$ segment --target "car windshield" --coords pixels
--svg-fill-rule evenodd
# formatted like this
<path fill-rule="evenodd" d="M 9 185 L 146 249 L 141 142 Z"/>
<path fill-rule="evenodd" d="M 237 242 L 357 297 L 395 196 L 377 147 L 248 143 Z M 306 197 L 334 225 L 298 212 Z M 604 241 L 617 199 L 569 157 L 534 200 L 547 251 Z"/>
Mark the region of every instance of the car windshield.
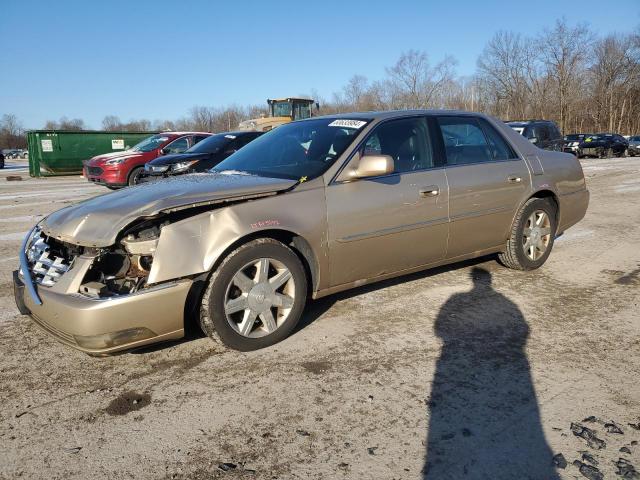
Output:
<path fill-rule="evenodd" d="M 165 135 L 154 135 L 139 143 L 132 148 L 133 151 L 142 152 L 149 152 L 154 150 L 158 148 L 168 140 L 169 140 L 169 137 Z"/>
<path fill-rule="evenodd" d="M 582 139 L 586 135 L 580 134 L 569 134 L 571 135 L 567 135 L 563 138 L 567 141 L 577 141 Z"/>
<path fill-rule="evenodd" d="M 219 134 L 210 136 L 202 140 L 192 147 L 184 153 L 216 153 L 222 149 L 236 138 L 236 136 L 228 134 Z"/>
<path fill-rule="evenodd" d="M 278 127 L 248 144 L 212 169 L 213 172 L 232 171 L 240 171 L 267 177 L 294 179 L 305 177 L 312 179 L 324 173 L 352 142 L 361 130 L 369 121 L 364 119 L 347 119 L 323 118 L 290 123 Z"/>
<path fill-rule="evenodd" d="M 513 130 L 514 130 L 522 136 L 525 129 L 525 127 L 519 126 L 512 126 L 510 125 Z"/>
<path fill-rule="evenodd" d="M 633 141 L 640 141 L 640 136 L 633 136 L 628 140 Z"/>

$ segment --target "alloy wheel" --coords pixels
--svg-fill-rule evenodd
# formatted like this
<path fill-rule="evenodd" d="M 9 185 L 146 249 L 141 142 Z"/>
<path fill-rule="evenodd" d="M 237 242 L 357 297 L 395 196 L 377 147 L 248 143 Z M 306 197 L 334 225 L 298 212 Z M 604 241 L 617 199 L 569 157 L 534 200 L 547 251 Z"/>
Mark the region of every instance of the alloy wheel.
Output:
<path fill-rule="evenodd" d="M 293 306 L 295 297 L 295 282 L 289 269 L 281 262 L 272 258 L 260 258 L 245 265 L 235 273 L 226 289 L 224 308 L 227 321 L 236 332 L 245 337 L 258 338 L 272 333 L 280 327 L 287 319 Z"/>
<path fill-rule="evenodd" d="M 542 210 L 536 210 L 528 217 L 523 230 L 522 246 L 525 254 L 530 260 L 535 261 L 544 255 L 548 248 L 551 238 L 551 223 L 548 214 Z"/>

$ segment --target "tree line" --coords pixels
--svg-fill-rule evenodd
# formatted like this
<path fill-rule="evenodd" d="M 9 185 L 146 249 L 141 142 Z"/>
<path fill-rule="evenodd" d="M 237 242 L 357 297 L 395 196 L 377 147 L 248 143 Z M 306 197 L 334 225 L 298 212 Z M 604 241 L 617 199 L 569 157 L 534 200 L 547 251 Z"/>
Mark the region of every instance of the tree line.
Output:
<path fill-rule="evenodd" d="M 468 76 L 457 75 L 457 59 L 449 55 L 433 63 L 426 51 L 410 50 L 401 54 L 396 63 L 386 69 L 384 78 L 373 81 L 360 74 L 353 75 L 344 87 L 326 100 L 314 91 L 306 93 L 320 103 L 320 114 L 356 111 L 437 108 L 481 111 L 505 120 L 522 119 L 547 119 L 555 121 L 564 133 L 609 131 L 624 134 L 640 134 L 640 30 L 599 36 L 585 24 L 572 25 L 563 18 L 534 36 L 525 36 L 512 31 L 499 31 L 488 41 L 478 59 L 475 74 Z M 184 118 L 173 120 L 155 120 L 141 119 L 124 122 L 114 115 L 104 116 L 101 128 L 110 131 L 142 131 L 187 130 L 218 132 L 232 130 L 243 120 L 269 114 L 265 106 L 243 106 L 233 105 L 222 107 L 194 106 Z M 24 145 L 24 130 L 15 115 L 5 114 L 0 120 L 0 148 L 19 148 Z M 44 129 L 82 130 L 86 128 L 83 120 L 65 118 L 47 121 Z"/>

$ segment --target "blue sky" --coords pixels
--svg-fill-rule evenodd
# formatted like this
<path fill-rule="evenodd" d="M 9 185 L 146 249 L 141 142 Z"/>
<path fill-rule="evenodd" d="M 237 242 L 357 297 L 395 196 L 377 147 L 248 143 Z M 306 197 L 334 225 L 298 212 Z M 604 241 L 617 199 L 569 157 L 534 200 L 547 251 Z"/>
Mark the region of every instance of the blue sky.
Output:
<path fill-rule="evenodd" d="M 266 98 L 309 93 L 314 89 L 327 99 L 357 73 L 372 79 L 381 78 L 402 52 L 411 49 L 426 50 L 434 62 L 449 53 L 458 59 L 458 74 L 471 74 L 485 43 L 498 30 L 510 30 L 533 35 L 564 15 L 570 23 L 586 22 L 599 34 L 631 30 L 640 27 L 640 0 L 537 0 L 533 2 L 509 0 L 395 1 L 244 1 L 228 2 L 202 1 L 66 1 L 0 0 L 0 113 L 15 113 L 27 128 L 41 128 L 46 120 L 64 116 L 84 119 L 89 127 L 99 128 L 104 115 L 116 114 L 124 121 L 137 118 L 174 119 L 186 115 L 194 105 L 263 104 Z"/>

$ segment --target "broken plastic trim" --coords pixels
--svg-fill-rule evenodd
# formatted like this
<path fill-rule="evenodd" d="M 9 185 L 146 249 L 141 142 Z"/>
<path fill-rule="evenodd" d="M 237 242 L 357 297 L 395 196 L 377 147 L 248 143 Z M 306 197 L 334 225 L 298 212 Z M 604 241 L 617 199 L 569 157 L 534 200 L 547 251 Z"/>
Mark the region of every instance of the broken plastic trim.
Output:
<path fill-rule="evenodd" d="M 42 302 L 33 283 L 26 255 L 26 251 L 33 234 L 37 227 L 36 224 L 28 233 L 25 237 L 21 246 L 19 254 L 20 268 L 25 285 L 29 294 L 36 305 L 42 305 Z"/>

